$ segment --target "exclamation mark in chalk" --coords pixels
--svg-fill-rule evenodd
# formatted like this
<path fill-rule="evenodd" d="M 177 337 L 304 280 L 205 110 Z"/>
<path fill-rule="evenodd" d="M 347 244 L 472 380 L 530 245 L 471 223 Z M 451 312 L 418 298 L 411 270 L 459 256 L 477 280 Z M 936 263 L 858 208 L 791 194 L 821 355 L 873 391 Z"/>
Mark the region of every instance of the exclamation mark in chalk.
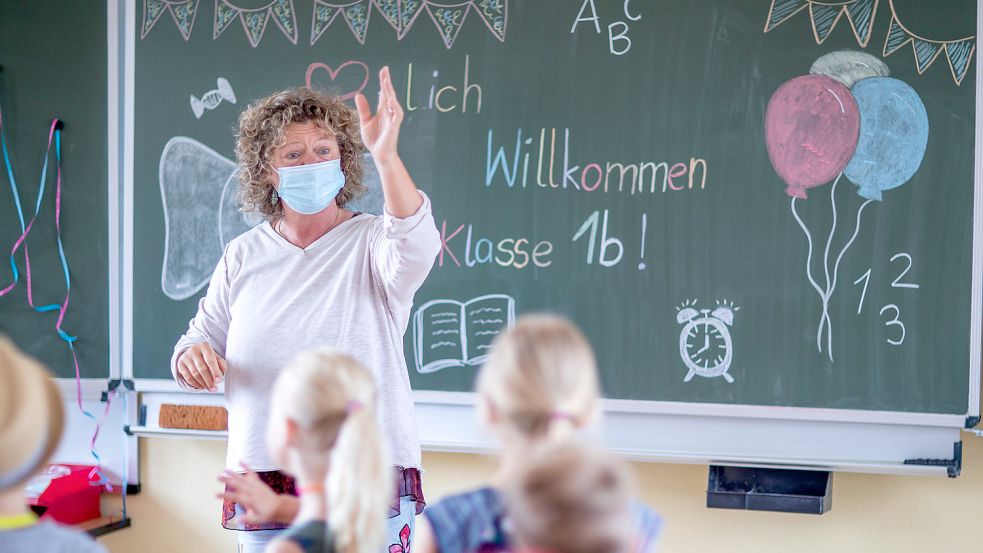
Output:
<path fill-rule="evenodd" d="M 645 253 L 645 247 L 647 224 L 647 214 L 643 213 L 641 221 L 641 240 L 640 259 L 642 259 L 638 265 L 638 270 L 646 270 L 646 265 L 644 261 Z"/>

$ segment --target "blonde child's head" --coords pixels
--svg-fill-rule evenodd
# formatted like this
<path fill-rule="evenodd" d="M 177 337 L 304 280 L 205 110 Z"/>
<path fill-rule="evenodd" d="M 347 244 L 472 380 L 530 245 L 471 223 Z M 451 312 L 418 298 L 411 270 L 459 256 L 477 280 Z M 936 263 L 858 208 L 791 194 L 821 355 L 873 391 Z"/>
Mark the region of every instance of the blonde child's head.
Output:
<path fill-rule="evenodd" d="M 537 441 L 544 438 L 548 441 L 558 441 L 590 422 L 598 409 L 599 389 L 595 359 L 587 340 L 573 324 L 562 317 L 550 315 L 528 315 L 520 318 L 512 328 L 498 336 L 479 375 L 477 387 L 488 422 L 507 440 Z"/>
<path fill-rule="evenodd" d="M 511 537 L 518 551 L 549 551 L 553 553 L 626 553 L 631 547 L 630 477 L 626 467 L 600 451 L 569 442 L 539 447 L 513 477 L 505 491 Z"/>
<path fill-rule="evenodd" d="M 64 425 L 64 414 L 60 395 L 49 374 L 41 364 L 24 354 L 6 337 L 0 336 L 0 492 L 15 490 L 20 493 L 19 486 L 42 469 L 47 463 L 58 446 Z"/>
<path fill-rule="evenodd" d="M 376 388 L 372 374 L 348 355 L 326 349 L 319 349 L 300 354 L 280 374 L 274 387 L 271 421 L 267 434 L 270 450 L 277 462 L 289 471 L 299 463 L 324 461 L 330 464 L 326 484 L 329 512 L 329 525 L 336 539 L 338 550 L 344 553 L 365 553 L 379 549 L 392 496 L 392 469 L 376 416 Z"/>

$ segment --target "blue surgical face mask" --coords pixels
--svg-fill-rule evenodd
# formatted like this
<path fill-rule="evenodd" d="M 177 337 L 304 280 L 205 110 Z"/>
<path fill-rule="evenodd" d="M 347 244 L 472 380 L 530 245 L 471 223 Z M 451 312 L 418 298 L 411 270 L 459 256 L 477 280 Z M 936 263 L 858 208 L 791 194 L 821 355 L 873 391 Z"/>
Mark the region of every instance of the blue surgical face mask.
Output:
<path fill-rule="evenodd" d="M 317 213 L 328 207 L 345 184 L 345 176 L 341 168 L 341 160 L 337 159 L 318 163 L 280 168 L 276 170 L 280 178 L 280 183 L 277 192 L 279 196 L 290 208 L 299 213 L 308 215 Z"/>

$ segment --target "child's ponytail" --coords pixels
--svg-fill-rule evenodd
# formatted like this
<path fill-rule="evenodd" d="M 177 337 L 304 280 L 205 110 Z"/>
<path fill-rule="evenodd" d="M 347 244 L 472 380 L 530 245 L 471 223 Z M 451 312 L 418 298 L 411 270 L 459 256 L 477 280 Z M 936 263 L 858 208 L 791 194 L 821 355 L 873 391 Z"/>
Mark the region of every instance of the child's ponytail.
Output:
<path fill-rule="evenodd" d="M 393 495 L 394 470 L 390 464 L 372 402 L 355 399 L 347 405 L 348 415 L 342 426 L 331 455 L 331 463 L 326 485 L 327 489 L 330 527 L 335 533 L 338 550 L 342 553 L 375 553 L 381 549 L 386 526 L 386 517 Z"/>
<path fill-rule="evenodd" d="M 348 355 L 327 349 L 320 349 L 302 353 L 286 367 L 278 379 L 273 393 L 274 412 L 296 422 L 313 448 L 310 453 L 327 456 L 329 467 L 326 482 L 329 527 L 334 537 L 339 553 L 377 553 L 382 547 L 395 477 L 385 441 L 376 419 L 376 389 L 374 380 L 370 372 Z"/>

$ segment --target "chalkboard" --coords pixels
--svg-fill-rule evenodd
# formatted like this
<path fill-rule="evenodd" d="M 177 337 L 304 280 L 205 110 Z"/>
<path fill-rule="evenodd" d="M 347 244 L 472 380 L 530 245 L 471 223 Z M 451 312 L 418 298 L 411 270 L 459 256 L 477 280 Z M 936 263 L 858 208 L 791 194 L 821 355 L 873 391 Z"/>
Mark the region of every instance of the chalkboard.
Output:
<path fill-rule="evenodd" d="M 106 12 L 105 5 L 64 1 L 50 2 L 4 1 L 0 10 L 0 103 L 3 110 L 3 129 L 21 202 L 28 222 L 34 212 L 50 124 L 55 116 L 66 123 L 61 136 L 63 181 L 61 212 L 62 239 L 71 277 L 71 296 L 62 328 L 79 339 L 75 343 L 82 377 L 109 377 L 107 153 L 107 65 Z M 22 348 L 42 361 L 60 377 L 75 377 L 75 369 L 69 349 L 54 330 L 59 312 L 35 313 L 28 305 L 25 261 L 22 247 L 15 256 L 20 278 L 14 290 L 0 298 L 0 333 L 7 334 Z M 55 216 L 55 157 L 53 148 L 39 217 L 28 236 L 34 305 L 59 304 L 65 299 L 66 287 L 56 241 Z M 0 290 L 13 282 L 9 251 L 22 233 L 5 167 L 0 173 Z"/>
<path fill-rule="evenodd" d="M 167 378 L 171 349 L 195 311 L 224 242 L 251 224 L 233 206 L 232 130 L 243 104 L 278 89 L 308 83 L 346 93 L 377 90 L 375 71 L 387 63 L 407 112 L 399 150 L 419 186 L 431 196 L 444 247 L 417 300 L 404 347 L 415 390 L 470 391 L 487 343 L 503 325 L 522 313 L 547 310 L 568 315 L 582 327 L 597 350 L 606 396 L 619 399 L 964 415 L 974 410 L 970 382 L 979 371 L 969 351 L 979 340 L 979 306 L 973 303 L 975 60 L 976 5 L 974 1 L 860 0 L 831 5 L 805 0 L 526 1 L 474 0 L 467 2 L 280 0 L 165 3 L 146 0 L 135 24 L 134 197 L 134 373 L 140 378 Z M 910 114 L 894 121 L 889 103 L 873 104 L 859 83 L 873 78 L 902 87 Z M 841 69 L 856 62 L 858 51 L 873 59 L 854 84 Z M 460 340 L 435 339 L 438 324 L 459 332 Z M 883 161 L 902 151 L 913 174 L 904 176 L 904 163 Z"/>

